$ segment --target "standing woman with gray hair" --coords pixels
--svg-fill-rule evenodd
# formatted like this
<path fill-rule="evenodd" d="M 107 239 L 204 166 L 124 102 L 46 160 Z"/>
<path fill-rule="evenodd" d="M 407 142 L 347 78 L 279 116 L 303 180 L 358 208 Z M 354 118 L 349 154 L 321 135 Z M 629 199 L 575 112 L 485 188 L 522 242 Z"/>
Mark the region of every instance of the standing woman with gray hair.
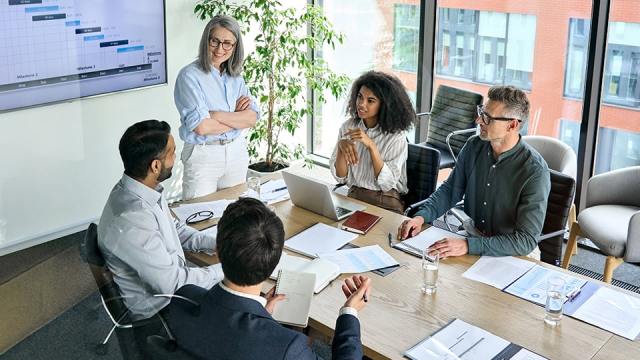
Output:
<path fill-rule="evenodd" d="M 198 58 L 181 69 L 177 77 L 174 92 L 174 100 L 180 115 L 181 124 L 179 134 L 184 143 L 181 158 L 184 165 L 183 180 L 183 199 L 189 199 L 201 196 L 245 182 L 249 159 L 246 142 L 241 130 L 254 126 L 259 116 L 258 104 L 251 96 L 241 75 L 244 58 L 244 52 L 239 24 L 231 17 L 224 15 L 217 15 L 211 19 L 205 27 L 199 45 Z"/>

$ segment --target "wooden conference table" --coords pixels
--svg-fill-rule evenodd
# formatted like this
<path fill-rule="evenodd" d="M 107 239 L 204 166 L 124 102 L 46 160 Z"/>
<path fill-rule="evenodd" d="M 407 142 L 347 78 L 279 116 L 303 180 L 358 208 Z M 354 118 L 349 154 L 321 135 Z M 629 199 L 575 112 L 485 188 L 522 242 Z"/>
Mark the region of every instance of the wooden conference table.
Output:
<path fill-rule="evenodd" d="M 484 284 L 463 278 L 462 274 L 477 260 L 477 256 L 467 256 L 446 259 L 440 262 L 437 294 L 431 296 L 423 295 L 420 290 L 422 276 L 420 259 L 389 247 L 387 237 L 388 232 L 395 234 L 403 216 L 367 204 L 367 211 L 383 218 L 366 236 L 360 236 L 351 243 L 360 246 L 378 244 L 401 264 L 401 268 L 385 277 L 369 273 L 373 288 L 368 304 L 359 314 L 365 355 L 374 359 L 401 359 L 403 352 L 445 325 L 454 318 L 458 318 L 551 359 L 640 359 L 640 341 L 633 342 L 578 320 L 564 316 L 559 327 L 551 328 L 543 323 L 544 308 Z M 309 325 L 313 330 L 327 336 L 332 336 L 339 310 L 345 301 L 340 280 L 349 275 L 343 275 L 314 297 L 310 314 Z M 287 239 L 317 222 L 338 226 L 332 220 L 295 206 L 288 200 L 274 205 L 277 214 L 283 221 Z M 236 198 L 247 189 L 244 184 L 190 201 L 194 202 Z M 217 258 L 203 253 L 188 253 L 189 261 L 202 266 L 217 263 Z M 559 271 L 566 271 L 557 267 L 552 268 Z M 207 222 L 200 227 L 207 227 Z"/>

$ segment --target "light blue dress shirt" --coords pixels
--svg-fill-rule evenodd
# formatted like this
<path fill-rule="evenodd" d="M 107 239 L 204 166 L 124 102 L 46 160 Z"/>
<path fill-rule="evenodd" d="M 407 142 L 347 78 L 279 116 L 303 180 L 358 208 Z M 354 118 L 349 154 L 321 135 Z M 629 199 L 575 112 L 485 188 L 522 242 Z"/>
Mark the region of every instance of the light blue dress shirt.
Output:
<path fill-rule="evenodd" d="M 243 96 L 251 96 L 242 77 L 238 76 L 234 77 L 225 72 L 221 74 L 215 69 L 208 73 L 204 72 L 199 66 L 197 60 L 183 67 L 177 77 L 174 92 L 174 100 L 180 116 L 181 124 L 179 131 L 180 138 L 186 143 L 199 144 L 215 140 L 234 139 L 241 134 L 241 129 L 233 129 L 219 135 L 198 135 L 193 131 L 203 119 L 209 118 L 209 111 L 217 111 L 234 112 L 237 99 Z M 259 114 L 259 107 L 257 102 L 253 97 L 249 108 Z"/>
<path fill-rule="evenodd" d="M 220 267 L 215 266 L 203 267 L 188 267 L 183 248 L 190 250 L 215 249 L 215 238 L 189 227 L 182 223 L 175 223 L 170 213 L 166 200 L 162 194 L 163 188 L 159 185 L 157 189 L 152 189 L 124 174 L 112 191 L 103 211 L 98 227 L 98 244 L 123 298 L 125 304 L 129 309 L 134 320 L 149 318 L 169 303 L 170 299 L 163 297 L 155 297 L 154 294 L 172 294 L 183 285 L 192 284 L 209 289 L 224 277 Z"/>

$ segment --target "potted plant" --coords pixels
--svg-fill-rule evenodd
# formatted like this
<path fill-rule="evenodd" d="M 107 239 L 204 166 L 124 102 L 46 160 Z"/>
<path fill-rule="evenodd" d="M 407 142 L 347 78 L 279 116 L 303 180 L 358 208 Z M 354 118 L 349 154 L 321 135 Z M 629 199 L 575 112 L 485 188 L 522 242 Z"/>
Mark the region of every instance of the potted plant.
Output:
<path fill-rule="evenodd" d="M 318 103 L 322 103 L 327 90 L 336 98 L 343 94 L 349 81 L 348 77 L 334 73 L 320 57 L 315 57 L 312 49 L 321 49 L 325 44 L 334 47 L 336 43 L 343 43 L 343 35 L 335 31 L 331 23 L 319 7 L 309 4 L 302 9 L 286 8 L 277 0 L 255 0 L 237 1 L 233 3 L 223 0 L 203 0 L 197 2 L 194 11 L 199 18 L 205 20 L 219 14 L 224 14 L 234 17 L 243 28 L 243 36 L 251 31 L 256 33 L 254 38 L 255 50 L 246 56 L 244 66 L 244 78 L 252 95 L 260 101 L 261 119 L 248 134 L 248 150 L 251 158 L 258 161 L 248 167 L 261 172 L 272 172 L 287 167 L 289 162 L 294 159 L 306 159 L 304 147 L 300 144 L 293 145 L 286 143 L 285 135 L 289 134 L 291 139 L 306 116 L 312 112 L 313 99 L 306 95 L 313 93 Z"/>

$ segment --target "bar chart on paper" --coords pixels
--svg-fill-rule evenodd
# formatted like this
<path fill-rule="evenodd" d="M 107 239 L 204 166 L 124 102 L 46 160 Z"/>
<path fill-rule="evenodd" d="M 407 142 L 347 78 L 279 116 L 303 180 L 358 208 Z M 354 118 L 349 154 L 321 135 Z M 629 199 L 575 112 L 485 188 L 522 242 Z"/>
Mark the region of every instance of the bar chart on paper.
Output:
<path fill-rule="evenodd" d="M 0 5 L 0 100 L 0 110 L 3 110 L 150 85 L 166 82 L 164 18 L 164 5 L 162 0 L 127 1 L 123 0 L 4 0 Z"/>

